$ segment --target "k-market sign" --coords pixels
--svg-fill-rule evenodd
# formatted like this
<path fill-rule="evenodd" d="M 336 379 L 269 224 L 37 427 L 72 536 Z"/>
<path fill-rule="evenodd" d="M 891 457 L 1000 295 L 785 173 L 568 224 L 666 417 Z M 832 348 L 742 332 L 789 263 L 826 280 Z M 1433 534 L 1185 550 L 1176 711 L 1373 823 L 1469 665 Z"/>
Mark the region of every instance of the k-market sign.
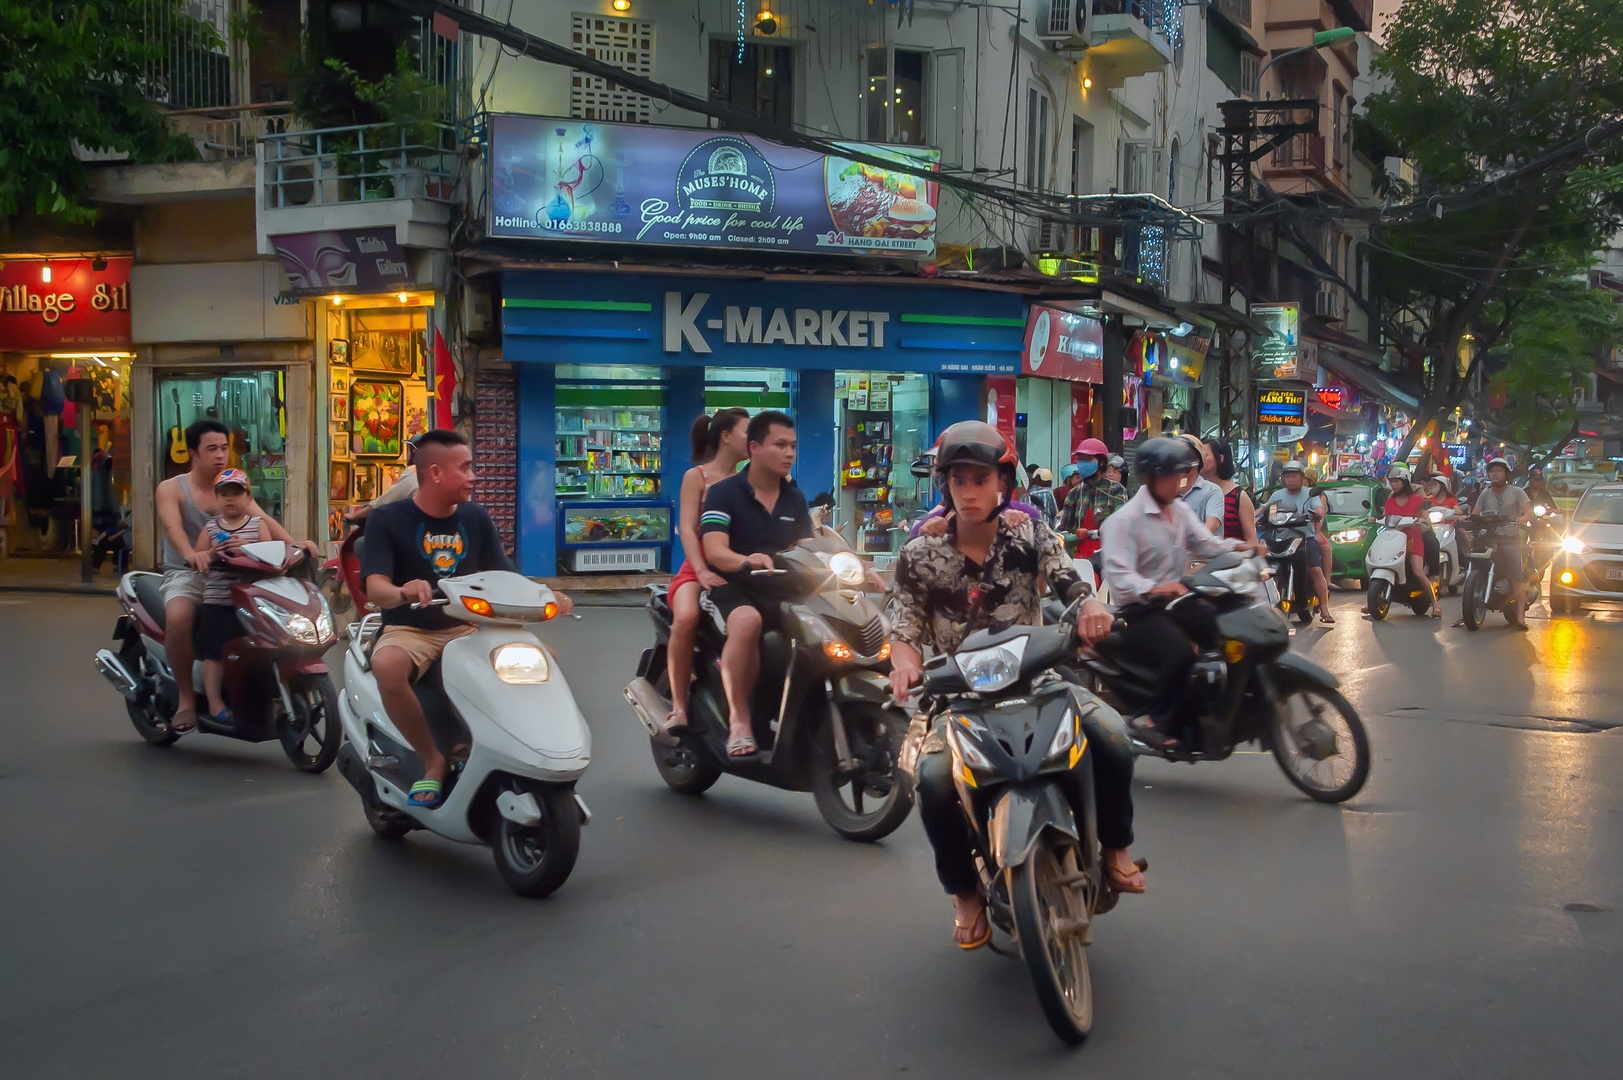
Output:
<path fill-rule="evenodd" d="M 679 354 L 685 348 L 696 354 L 713 353 L 712 342 L 718 334 L 725 344 L 883 349 L 885 345 L 885 334 L 892 315 L 886 311 L 711 305 L 710 293 L 694 293 L 684 302 L 681 292 L 669 291 L 664 294 L 663 351 Z"/>

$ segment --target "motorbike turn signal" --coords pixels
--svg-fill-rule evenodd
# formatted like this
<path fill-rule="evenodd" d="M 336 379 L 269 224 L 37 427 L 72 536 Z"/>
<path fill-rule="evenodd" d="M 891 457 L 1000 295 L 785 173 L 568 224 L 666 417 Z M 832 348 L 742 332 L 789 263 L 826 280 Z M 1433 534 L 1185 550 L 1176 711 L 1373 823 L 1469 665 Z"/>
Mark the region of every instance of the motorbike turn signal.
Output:
<path fill-rule="evenodd" d="M 891 654 L 891 644 L 887 640 L 881 647 L 878 654 L 878 660 L 885 660 L 889 658 Z"/>
<path fill-rule="evenodd" d="M 1225 642 L 1224 649 L 1224 655 L 1227 662 L 1231 664 L 1239 662 L 1245 655 L 1245 646 L 1243 642 L 1231 639 Z"/>
<path fill-rule="evenodd" d="M 549 620 L 556 616 L 558 612 L 558 606 L 556 602 L 550 601 L 544 605 L 543 612 L 543 621 Z"/>
<path fill-rule="evenodd" d="M 493 614 L 491 605 L 487 600 L 471 597 L 463 597 L 462 602 L 465 608 L 473 614 L 484 617 L 489 617 Z"/>
<path fill-rule="evenodd" d="M 829 658 L 838 661 L 850 660 L 854 653 L 849 646 L 841 642 L 829 641 L 824 643 L 824 651 Z"/>

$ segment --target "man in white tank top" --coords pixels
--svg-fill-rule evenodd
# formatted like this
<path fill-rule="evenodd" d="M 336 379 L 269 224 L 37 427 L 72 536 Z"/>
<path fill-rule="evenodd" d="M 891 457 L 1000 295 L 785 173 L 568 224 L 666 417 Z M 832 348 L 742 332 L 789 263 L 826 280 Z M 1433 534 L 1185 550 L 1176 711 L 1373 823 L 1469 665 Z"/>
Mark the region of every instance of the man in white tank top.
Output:
<path fill-rule="evenodd" d="M 209 557 L 196 550 L 203 525 L 220 511 L 213 485 L 229 461 L 229 429 L 218 420 L 205 418 L 195 422 L 184 431 L 191 466 L 188 472 L 161 482 L 155 492 L 157 515 L 164 542 L 162 595 L 165 607 L 165 646 L 177 684 L 178 706 L 170 727 L 180 734 L 194 729 L 196 721 L 196 692 L 192 682 L 194 655 L 192 636 Z M 255 503 L 250 512 L 262 517 L 272 538 L 304 547 L 311 557 L 319 557 L 319 550 L 311 541 L 297 542 L 286 530 Z"/>

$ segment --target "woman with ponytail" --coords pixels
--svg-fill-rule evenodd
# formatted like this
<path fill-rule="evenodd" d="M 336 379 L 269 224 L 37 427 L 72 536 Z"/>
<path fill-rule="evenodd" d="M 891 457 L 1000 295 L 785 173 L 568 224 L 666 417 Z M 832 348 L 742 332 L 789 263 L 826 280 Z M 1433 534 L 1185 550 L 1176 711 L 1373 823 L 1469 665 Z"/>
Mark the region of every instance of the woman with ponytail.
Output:
<path fill-rule="evenodd" d="M 699 415 L 691 430 L 694 467 L 685 472 L 679 494 L 679 532 L 686 558 L 667 589 L 673 620 L 666 659 L 673 705 L 661 728 L 665 733 L 685 726 L 699 613 L 700 589 L 716 587 L 726 581 L 706 566 L 697 528 L 708 486 L 733 475 L 746 455 L 749 414 L 742 408 L 721 409 L 713 416 Z"/>

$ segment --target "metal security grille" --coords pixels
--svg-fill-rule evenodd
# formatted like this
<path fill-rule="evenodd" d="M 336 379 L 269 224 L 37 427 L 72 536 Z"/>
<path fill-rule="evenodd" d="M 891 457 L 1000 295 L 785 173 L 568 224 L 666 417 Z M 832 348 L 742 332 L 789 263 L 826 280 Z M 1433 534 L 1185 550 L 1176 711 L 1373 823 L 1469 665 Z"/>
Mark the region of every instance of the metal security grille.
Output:
<path fill-rule="evenodd" d="M 234 104 L 230 38 L 231 0 L 188 0 L 178 9 L 171 4 L 149 2 L 144 5 L 146 42 L 157 47 L 159 55 L 149 63 L 145 78 L 151 99 L 176 109 L 227 106 Z"/>
<path fill-rule="evenodd" d="M 589 14 L 573 13 L 571 45 L 574 51 L 647 78 L 653 78 L 654 26 L 653 21 L 617 18 Z M 571 116 L 604 121 L 652 123 L 653 105 L 651 98 L 623 90 L 601 78 L 575 70 L 571 72 Z"/>

